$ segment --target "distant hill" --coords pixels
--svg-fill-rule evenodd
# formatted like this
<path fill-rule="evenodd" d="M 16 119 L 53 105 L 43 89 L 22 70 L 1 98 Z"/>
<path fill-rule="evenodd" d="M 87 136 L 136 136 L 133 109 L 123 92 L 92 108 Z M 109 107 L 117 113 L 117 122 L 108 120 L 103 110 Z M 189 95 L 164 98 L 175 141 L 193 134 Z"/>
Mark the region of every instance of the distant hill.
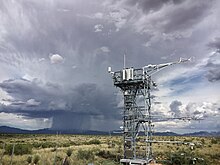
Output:
<path fill-rule="evenodd" d="M 176 133 L 170 132 L 156 132 L 152 134 L 155 136 L 181 136 L 181 135 Z M 121 134 L 123 133 L 119 130 L 115 130 L 115 131 L 110 132 L 113 134 Z M 139 135 L 143 136 L 144 134 L 144 132 L 140 132 Z"/>
<path fill-rule="evenodd" d="M 156 132 L 152 135 L 159 136 L 180 136 L 182 135 L 172 132 Z"/>
<path fill-rule="evenodd" d="M 63 134 L 74 134 L 91 135 L 106 135 L 110 133 L 102 131 L 85 130 L 75 130 L 77 129 L 69 130 L 53 130 L 48 128 L 44 129 L 34 130 L 25 130 L 17 128 L 10 127 L 6 126 L 0 126 L 0 133 L 17 134 L 58 134 L 56 133 Z"/>
<path fill-rule="evenodd" d="M 25 134 L 29 132 L 31 131 L 25 130 L 21 130 L 23 129 L 16 128 L 5 126 L 1 126 L 0 129 L 0 133 L 10 133 L 21 134 Z"/>
<path fill-rule="evenodd" d="M 182 135 L 185 136 L 220 136 L 220 131 L 218 132 L 212 132 L 202 131 L 198 131 L 200 132 L 188 133 Z"/>
<path fill-rule="evenodd" d="M 56 133 L 63 134 L 72 134 L 89 135 L 109 135 L 109 132 L 102 131 L 86 130 L 78 130 L 74 129 L 68 130 L 53 130 L 48 128 L 44 129 L 34 130 L 24 130 L 22 129 L 5 126 L 0 126 L 0 133 L 13 134 L 58 134 Z M 220 132 L 211 132 L 201 131 L 199 132 L 189 133 L 183 134 L 179 134 L 171 132 L 155 132 L 154 135 L 157 136 L 220 136 Z M 113 136 L 114 135 L 118 134 L 119 136 L 121 134 L 120 131 L 112 131 L 110 132 Z M 143 131 L 139 134 L 143 135 Z M 117 132 L 119 133 L 116 133 Z"/>
<path fill-rule="evenodd" d="M 154 133 L 154 135 L 159 136 L 196 136 L 200 137 L 201 135 L 201 137 L 216 136 L 220 136 L 220 132 L 212 132 L 202 131 L 198 131 L 200 132 L 189 133 L 179 134 L 172 132 L 158 132 Z"/>

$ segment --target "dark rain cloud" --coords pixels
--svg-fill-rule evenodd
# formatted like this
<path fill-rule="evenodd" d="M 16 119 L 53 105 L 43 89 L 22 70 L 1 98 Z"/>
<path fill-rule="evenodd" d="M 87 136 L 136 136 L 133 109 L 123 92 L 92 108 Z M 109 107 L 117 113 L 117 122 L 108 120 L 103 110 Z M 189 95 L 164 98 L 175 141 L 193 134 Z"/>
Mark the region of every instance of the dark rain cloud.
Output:
<path fill-rule="evenodd" d="M 209 46 L 213 45 L 211 46 L 215 49 L 217 49 L 212 55 L 210 55 L 207 61 L 207 62 L 204 67 L 206 70 L 206 72 L 205 77 L 209 80 L 207 81 L 214 82 L 218 82 L 220 79 L 220 69 L 219 71 L 220 65 L 220 52 L 218 52 L 218 44 L 217 39 L 214 44 L 212 41 L 209 45 Z"/>
<path fill-rule="evenodd" d="M 142 0 L 134 1 L 128 0 L 127 3 L 131 5 L 137 5 L 140 9 L 144 11 L 146 15 L 152 15 L 157 12 L 161 10 L 161 17 L 157 17 L 152 19 L 152 23 L 156 24 L 151 26 L 155 26 L 161 32 L 168 33 L 179 32 L 183 32 L 189 29 L 191 29 L 196 25 L 202 21 L 210 14 L 211 14 L 211 10 L 214 4 L 213 1 L 209 3 L 207 3 L 203 1 L 195 0 L 197 1 L 183 0 L 157 0 L 153 1 L 149 0 Z"/>
<path fill-rule="evenodd" d="M 210 10 L 212 6 L 212 3 L 205 3 L 202 1 L 197 1 L 191 4 L 192 1 L 188 1 L 188 5 L 189 7 L 184 6 L 179 8 L 173 12 L 169 14 L 169 18 L 168 22 L 165 26 L 165 32 L 167 32 L 179 30 L 184 30 L 190 28 L 191 28 L 195 25 L 196 25 L 203 20 L 210 14 Z"/>
<path fill-rule="evenodd" d="M 207 80 L 208 78 L 208 81 L 213 82 L 220 81 L 220 72 L 219 67 L 220 69 L 220 64 L 213 66 L 211 70 L 210 69 L 206 75 Z"/>
<path fill-rule="evenodd" d="M 10 106 L 1 105 L 0 112 L 17 113 L 21 113 L 32 118 L 37 117 L 54 117 L 53 128 L 62 128 L 60 126 L 64 126 L 69 129 L 72 128 L 85 128 L 93 124 L 90 122 L 98 122 L 99 119 L 101 122 L 105 122 L 113 120 L 113 126 L 116 121 L 120 119 L 120 111 L 116 108 L 118 103 L 112 95 L 112 93 L 108 93 L 104 90 L 99 87 L 95 84 L 87 83 L 89 84 L 81 84 L 77 86 L 72 89 L 66 89 L 69 91 L 66 91 L 55 84 L 43 84 L 40 82 L 37 83 L 36 80 L 30 81 L 24 79 L 20 79 L 16 80 L 7 80 L 0 84 L 1 88 L 15 98 L 20 99 L 16 101 L 8 100 L 11 102 Z M 27 103 L 30 98 L 36 100 L 39 104 L 31 107 Z M 83 122 L 87 123 L 86 126 L 79 124 Z M 63 121 L 66 116 L 65 123 Z"/>
<path fill-rule="evenodd" d="M 217 49 L 215 50 L 220 51 L 220 37 L 217 37 L 214 39 L 215 40 L 208 43 L 208 47 L 212 48 L 213 49 Z"/>
<path fill-rule="evenodd" d="M 183 103 L 177 100 L 173 101 L 170 105 L 170 109 L 174 116 L 175 117 L 180 117 L 181 116 L 181 112 L 180 107 L 182 104 Z"/>
<path fill-rule="evenodd" d="M 184 0 L 153 0 L 155 1 L 147 0 L 139 0 L 135 1 L 131 0 L 127 0 L 127 3 L 131 5 L 139 5 L 137 6 L 143 10 L 143 11 L 147 13 L 151 11 L 156 11 L 160 10 L 163 6 L 169 3 L 174 4 L 178 4 L 184 2 Z"/>

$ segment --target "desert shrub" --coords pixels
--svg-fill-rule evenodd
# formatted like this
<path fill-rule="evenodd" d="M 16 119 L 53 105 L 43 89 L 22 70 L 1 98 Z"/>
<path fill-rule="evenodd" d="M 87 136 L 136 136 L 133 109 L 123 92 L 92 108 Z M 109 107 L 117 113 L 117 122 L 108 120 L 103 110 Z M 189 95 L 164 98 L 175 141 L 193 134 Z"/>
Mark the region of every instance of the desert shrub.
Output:
<path fill-rule="evenodd" d="M 70 141 L 70 146 L 75 145 L 79 145 L 79 144 L 73 141 Z"/>
<path fill-rule="evenodd" d="M 62 162 L 63 158 L 64 157 L 58 156 L 56 156 L 56 160 L 57 164 L 60 164 Z"/>
<path fill-rule="evenodd" d="M 114 148 L 116 146 L 115 143 L 113 143 L 110 145 Z"/>
<path fill-rule="evenodd" d="M 96 155 L 103 158 L 108 159 L 114 160 L 115 161 L 119 161 L 121 157 L 120 155 L 111 153 L 110 151 L 100 150 L 102 151 L 99 151 Z"/>
<path fill-rule="evenodd" d="M 37 142 L 33 142 L 35 143 L 32 143 L 32 146 L 35 148 L 40 148 L 42 144 Z"/>
<path fill-rule="evenodd" d="M 46 142 L 42 144 L 42 148 L 52 148 L 57 146 L 58 145 L 54 142 Z"/>
<path fill-rule="evenodd" d="M 176 138 L 171 136 L 170 139 L 170 141 L 174 141 L 175 139 Z"/>
<path fill-rule="evenodd" d="M 57 151 L 57 148 L 53 148 L 52 147 L 51 152 L 53 152 Z"/>
<path fill-rule="evenodd" d="M 65 143 L 61 146 L 66 147 L 70 147 L 72 145 L 68 142 L 66 143 Z"/>
<path fill-rule="evenodd" d="M 203 139 L 201 139 L 202 144 L 205 144 L 205 140 Z"/>
<path fill-rule="evenodd" d="M 77 158 L 79 159 L 94 160 L 94 153 L 90 150 L 84 150 L 80 149 L 79 151 L 78 149 Z"/>
<path fill-rule="evenodd" d="M 119 145 L 117 151 L 117 153 L 122 153 L 122 147 L 123 146 Z"/>
<path fill-rule="evenodd" d="M 40 156 L 39 155 L 35 155 L 33 159 L 33 163 L 36 164 L 40 161 Z"/>
<path fill-rule="evenodd" d="M 178 153 L 176 153 L 173 155 L 172 156 L 171 160 L 172 164 L 179 165 L 185 164 L 186 163 L 185 156 L 186 155 L 181 155 L 179 151 Z M 169 155 L 168 156 L 169 158 Z"/>
<path fill-rule="evenodd" d="M 116 165 L 114 161 L 108 160 L 103 160 L 101 163 L 101 164 L 106 165 Z"/>
<path fill-rule="evenodd" d="M 212 155 L 209 156 L 213 159 L 219 159 L 220 157 L 220 153 L 216 153 Z"/>
<path fill-rule="evenodd" d="M 176 165 L 181 165 L 181 159 L 177 157 L 175 157 L 174 159 L 173 157 L 172 163 Z"/>
<path fill-rule="evenodd" d="M 119 146 L 122 145 L 122 141 L 118 141 L 114 140 L 111 142 Z"/>
<path fill-rule="evenodd" d="M 30 164 L 32 161 L 32 156 L 28 156 L 27 158 L 27 162 Z"/>
<path fill-rule="evenodd" d="M 196 144 L 196 148 L 199 148 L 197 149 L 202 148 L 203 148 L 203 145 L 201 144 Z"/>
<path fill-rule="evenodd" d="M 171 154 L 171 158 L 170 160 L 172 165 L 188 165 L 199 164 L 203 164 L 205 163 L 204 159 L 199 159 L 200 155 L 198 155 L 198 154 L 194 152 L 190 152 L 188 149 L 186 150 L 181 149 L 180 151 L 176 152 Z M 170 153 L 167 153 L 168 158 L 169 160 L 169 157 Z"/>
<path fill-rule="evenodd" d="M 93 139 L 89 141 L 84 144 L 90 145 L 93 144 L 99 145 L 97 144 L 101 144 L 100 140 L 96 139 Z"/>
<path fill-rule="evenodd" d="M 96 155 L 103 158 L 107 159 L 113 156 L 110 154 L 110 151 L 100 150 L 102 151 L 99 151 Z"/>
<path fill-rule="evenodd" d="M 16 144 L 14 148 L 14 154 L 17 155 L 31 154 L 32 152 L 32 145 L 28 144 Z M 5 152 L 5 154 L 11 155 L 12 154 L 13 146 L 11 143 L 10 145 L 6 145 Z"/>
<path fill-rule="evenodd" d="M 71 151 L 73 150 L 69 148 L 66 153 L 69 158 L 71 156 L 73 151 Z"/>
<path fill-rule="evenodd" d="M 211 140 L 212 145 L 213 144 L 217 144 L 218 143 L 217 139 L 213 138 Z"/>

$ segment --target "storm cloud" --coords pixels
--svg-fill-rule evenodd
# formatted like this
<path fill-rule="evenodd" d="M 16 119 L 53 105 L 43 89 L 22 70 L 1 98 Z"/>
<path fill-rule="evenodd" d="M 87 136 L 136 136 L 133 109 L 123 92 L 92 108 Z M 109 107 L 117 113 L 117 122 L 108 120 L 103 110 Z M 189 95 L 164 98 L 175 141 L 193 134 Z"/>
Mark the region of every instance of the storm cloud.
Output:
<path fill-rule="evenodd" d="M 23 79 L 16 80 L 7 80 L 0 84 L 0 87 L 14 98 L 16 98 L 19 100 L 4 100 L 10 103 L 8 106 L 1 106 L 1 111 L 11 113 L 19 113 L 24 114 L 29 117 L 49 117 L 47 118 L 53 117 L 53 123 L 52 128 L 57 129 L 69 129 L 73 128 L 78 129 L 95 129 L 94 124 L 97 123 L 107 122 L 112 120 L 117 120 L 121 118 L 119 116 L 120 111 L 116 109 L 117 105 L 117 100 L 116 102 L 115 97 L 108 93 L 103 89 L 95 84 L 89 83 L 85 84 L 81 84 L 77 86 L 72 89 L 63 89 L 58 85 L 49 83 L 45 84 L 36 80 L 30 81 Z M 113 121 L 111 127 L 115 125 L 114 121 Z"/>
<path fill-rule="evenodd" d="M 217 37 L 212 41 L 207 45 L 211 48 L 216 49 L 219 51 L 220 47 L 220 37 Z"/>
<path fill-rule="evenodd" d="M 174 117 L 181 117 L 180 105 L 181 107 L 182 103 L 179 101 L 176 100 L 174 101 L 170 104 L 170 109 L 171 111 L 174 115 Z"/>

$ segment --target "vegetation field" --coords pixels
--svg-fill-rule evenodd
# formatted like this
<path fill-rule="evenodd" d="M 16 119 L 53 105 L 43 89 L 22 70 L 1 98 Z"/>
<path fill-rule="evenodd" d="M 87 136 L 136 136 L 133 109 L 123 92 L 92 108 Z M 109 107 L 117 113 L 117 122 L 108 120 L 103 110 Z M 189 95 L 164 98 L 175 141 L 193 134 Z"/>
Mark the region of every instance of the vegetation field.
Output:
<path fill-rule="evenodd" d="M 60 165 L 64 163 L 75 165 L 118 165 L 123 151 L 122 140 L 121 136 L 107 136 L 85 135 L 33 135 L 29 134 L 25 135 L 21 134 L 0 134 L 0 165 L 8 165 L 12 164 L 17 165 L 33 164 L 46 165 Z M 158 136 L 154 140 L 178 141 L 176 140 L 195 142 L 195 146 L 171 144 L 166 144 L 157 143 L 153 144 L 154 157 L 162 164 L 199 164 L 216 165 L 220 164 L 220 138 L 208 137 L 190 137 Z"/>

